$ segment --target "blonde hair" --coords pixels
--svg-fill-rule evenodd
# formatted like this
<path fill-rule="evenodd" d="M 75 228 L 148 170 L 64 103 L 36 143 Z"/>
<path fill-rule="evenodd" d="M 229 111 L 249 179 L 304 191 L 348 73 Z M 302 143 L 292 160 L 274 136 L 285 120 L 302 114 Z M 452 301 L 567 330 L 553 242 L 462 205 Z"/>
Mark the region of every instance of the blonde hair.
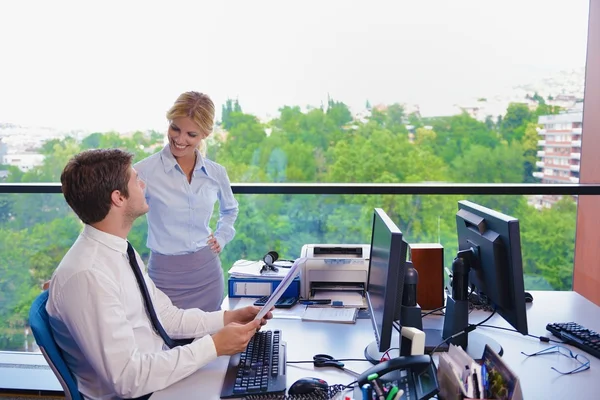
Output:
<path fill-rule="evenodd" d="M 215 111 L 215 107 L 213 102 L 208 95 L 199 92 L 191 91 L 181 94 L 177 99 L 171 108 L 167 111 L 166 116 L 169 121 L 173 121 L 174 119 L 188 117 L 192 119 L 208 136 L 213 132 Z M 205 140 L 203 138 L 199 143 L 198 148 L 204 156 L 206 149 Z"/>

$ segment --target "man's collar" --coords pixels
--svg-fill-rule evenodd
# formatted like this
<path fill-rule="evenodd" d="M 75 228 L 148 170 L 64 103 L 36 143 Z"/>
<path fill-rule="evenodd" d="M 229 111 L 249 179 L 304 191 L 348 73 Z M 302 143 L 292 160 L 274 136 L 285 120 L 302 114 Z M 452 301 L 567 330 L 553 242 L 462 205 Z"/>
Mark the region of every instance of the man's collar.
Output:
<path fill-rule="evenodd" d="M 113 235 L 95 228 L 91 225 L 85 224 L 84 229 L 82 234 L 105 245 L 110 248 L 114 250 L 122 253 L 127 255 L 127 241 L 119 236 Z"/>

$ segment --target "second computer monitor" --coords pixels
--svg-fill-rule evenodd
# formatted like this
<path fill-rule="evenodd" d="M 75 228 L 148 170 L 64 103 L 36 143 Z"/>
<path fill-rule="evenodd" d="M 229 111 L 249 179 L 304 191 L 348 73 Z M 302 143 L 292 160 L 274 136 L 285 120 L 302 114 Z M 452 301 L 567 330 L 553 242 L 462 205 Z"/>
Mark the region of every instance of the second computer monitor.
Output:
<path fill-rule="evenodd" d="M 365 349 L 365 356 L 372 362 L 379 362 L 381 355 L 392 347 L 398 347 L 398 345 L 391 345 L 392 341 L 393 324 L 398 300 L 402 298 L 403 283 L 407 250 L 407 244 L 403 240 L 402 233 L 396 225 L 382 209 L 376 208 L 374 212 L 372 230 L 369 270 L 366 296 L 371 316 L 376 340 Z"/>

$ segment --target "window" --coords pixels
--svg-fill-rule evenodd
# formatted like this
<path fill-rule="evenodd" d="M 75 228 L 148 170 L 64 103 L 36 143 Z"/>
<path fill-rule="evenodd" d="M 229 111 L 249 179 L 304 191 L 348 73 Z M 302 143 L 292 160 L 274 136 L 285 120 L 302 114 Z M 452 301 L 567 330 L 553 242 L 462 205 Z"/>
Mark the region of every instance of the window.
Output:
<path fill-rule="evenodd" d="M 404 2 L 388 0 L 376 6 L 347 4 L 342 14 L 335 2 L 308 1 L 296 4 L 248 2 L 188 2 L 184 13 L 170 3 L 73 4 L 63 8 L 41 0 L 33 14 L 24 2 L 6 2 L 0 5 L 0 15 L 11 15 L 0 26 L 0 36 L 11 38 L 0 45 L 7 59 L 0 73 L 0 156 L 0 179 L 6 182 L 58 182 L 61 170 L 71 155 L 86 148 L 123 147 L 135 153 L 136 161 L 161 149 L 168 124 L 164 115 L 179 93 L 190 89 L 206 92 L 213 98 L 217 111 L 215 129 L 207 144 L 207 156 L 226 167 L 232 182 L 348 183 L 467 182 L 540 183 L 537 150 L 548 151 L 547 164 L 565 165 L 568 149 L 538 146 L 538 121 L 544 117 L 546 130 L 569 129 L 574 125 L 555 109 L 551 100 L 562 94 L 582 97 L 587 33 L 588 1 L 572 0 L 567 8 L 560 4 L 510 0 L 493 5 L 475 0 Z M 293 238 L 292 227 L 303 233 L 303 240 L 367 241 L 356 217 L 375 205 L 397 211 L 396 218 L 418 218 L 407 233 L 415 241 L 440 241 L 451 250 L 455 240 L 448 225 L 438 229 L 439 210 L 456 209 L 455 199 L 442 201 L 434 196 L 312 196 L 239 196 L 240 205 L 254 217 L 237 221 L 238 241 L 228 246 L 223 265 L 238 258 L 261 256 L 243 249 L 265 249 L 253 232 L 257 221 L 297 214 L 296 226 L 281 223 L 272 235 L 285 244 Z M 62 257 L 81 227 L 59 195 L 26 195 L 0 195 L 0 240 L 16 261 L 0 261 L 0 281 L 17 273 L 20 286 L 0 287 L 7 300 L 0 301 L 0 350 L 25 350 L 26 315 L 23 307 Z M 569 289 L 573 242 L 537 243 L 533 235 L 527 239 L 534 246 L 556 249 L 555 259 L 536 252 L 525 266 L 529 289 Z M 477 198 L 488 206 L 521 218 L 530 233 L 544 232 L 558 212 L 549 201 L 541 211 L 530 205 L 526 197 Z M 139 218 L 133 230 L 138 250 L 145 246 L 145 220 Z M 544 177 L 569 177 L 569 170 L 543 167 Z M 530 21 L 544 21 L 544 40 L 536 41 L 536 52 L 525 38 L 539 36 L 540 26 Z M 523 88 L 541 87 L 531 110 Z M 547 142 L 570 142 L 570 134 L 547 134 Z M 574 237 L 574 226 L 566 225 L 556 238 Z M 299 242 L 290 242 L 287 257 L 297 256 Z M 522 27 L 518 36 L 506 34 L 506 25 Z M 32 235 L 40 244 L 28 251 L 24 244 Z M 577 206 L 572 200 L 560 209 L 574 214 Z M 323 213 L 316 205 L 330 208 L 330 216 Z"/>

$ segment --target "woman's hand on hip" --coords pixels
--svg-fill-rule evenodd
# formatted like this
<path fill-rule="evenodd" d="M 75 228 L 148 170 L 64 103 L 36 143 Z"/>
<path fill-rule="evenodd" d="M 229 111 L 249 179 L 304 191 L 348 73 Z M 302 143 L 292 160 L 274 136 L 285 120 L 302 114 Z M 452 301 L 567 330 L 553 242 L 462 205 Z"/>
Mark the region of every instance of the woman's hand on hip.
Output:
<path fill-rule="evenodd" d="M 211 233 L 207 242 L 207 243 L 210 247 L 210 248 L 214 253 L 219 254 L 221 251 L 221 247 L 216 238 L 215 238 L 213 233 Z"/>

